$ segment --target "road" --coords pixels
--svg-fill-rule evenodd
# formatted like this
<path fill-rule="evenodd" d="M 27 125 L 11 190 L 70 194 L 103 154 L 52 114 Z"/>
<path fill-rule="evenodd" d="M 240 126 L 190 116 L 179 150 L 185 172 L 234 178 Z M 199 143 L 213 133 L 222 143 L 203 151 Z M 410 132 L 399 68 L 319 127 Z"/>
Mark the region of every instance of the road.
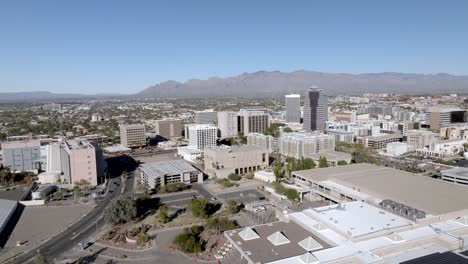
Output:
<path fill-rule="evenodd" d="M 44 255 L 50 259 L 58 257 L 62 253 L 75 247 L 80 243 L 82 243 L 101 227 L 105 224 L 103 217 L 104 210 L 110 201 L 120 195 L 131 195 L 133 190 L 133 182 L 134 172 L 128 173 L 128 179 L 124 190 L 121 192 L 121 177 L 116 177 L 110 180 L 108 190 L 103 200 L 91 211 L 86 215 L 64 231 L 44 243 L 35 249 L 25 252 L 17 257 L 4 262 L 10 264 L 19 264 L 32 262 L 38 250 L 40 250 Z"/>

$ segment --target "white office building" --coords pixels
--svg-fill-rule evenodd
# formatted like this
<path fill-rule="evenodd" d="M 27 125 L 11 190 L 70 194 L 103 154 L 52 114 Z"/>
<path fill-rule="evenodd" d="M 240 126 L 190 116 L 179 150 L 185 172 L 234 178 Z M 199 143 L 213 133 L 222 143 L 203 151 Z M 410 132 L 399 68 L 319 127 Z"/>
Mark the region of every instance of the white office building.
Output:
<path fill-rule="evenodd" d="M 278 140 L 279 153 L 285 156 L 292 157 L 297 159 L 304 158 L 314 158 L 317 154 L 324 153 L 328 151 L 334 151 L 335 147 L 335 137 L 332 135 L 317 134 L 313 134 L 308 132 L 294 132 L 292 133 L 283 133 Z"/>
<path fill-rule="evenodd" d="M 188 135 L 189 147 L 194 149 L 203 150 L 207 147 L 216 147 L 217 131 L 217 127 L 213 125 L 205 124 L 194 124 L 196 125 L 191 125 L 187 127 Z"/>
<path fill-rule="evenodd" d="M 218 112 L 217 116 L 218 120 L 218 125 L 221 135 L 221 139 L 236 137 L 238 132 L 238 125 L 237 114 L 238 113 L 234 112 L 222 111 L 224 112 Z"/>
<path fill-rule="evenodd" d="M 286 123 L 300 123 L 301 114 L 300 105 L 300 95 L 298 94 L 290 94 L 285 96 L 285 101 L 286 115 L 285 120 L 286 118 Z"/>

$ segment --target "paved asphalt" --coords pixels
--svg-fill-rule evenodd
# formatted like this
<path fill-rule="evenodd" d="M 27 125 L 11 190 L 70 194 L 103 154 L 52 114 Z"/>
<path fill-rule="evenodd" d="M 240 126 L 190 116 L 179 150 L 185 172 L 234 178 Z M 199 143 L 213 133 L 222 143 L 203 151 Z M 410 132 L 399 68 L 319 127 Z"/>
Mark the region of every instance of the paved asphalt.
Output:
<path fill-rule="evenodd" d="M 133 192 L 133 181 L 134 173 L 129 173 L 128 179 L 123 193 L 121 193 L 121 181 L 120 177 L 115 177 L 109 181 L 109 190 L 103 200 L 94 209 L 63 232 L 59 234 L 33 250 L 28 251 L 3 263 L 14 264 L 19 264 L 32 262 L 38 249 L 46 256 L 51 259 L 61 255 L 59 254 L 79 245 L 77 243 L 82 243 L 96 231 L 97 229 L 105 224 L 103 217 L 103 211 L 111 200 L 122 194 L 125 195 L 131 195 Z"/>

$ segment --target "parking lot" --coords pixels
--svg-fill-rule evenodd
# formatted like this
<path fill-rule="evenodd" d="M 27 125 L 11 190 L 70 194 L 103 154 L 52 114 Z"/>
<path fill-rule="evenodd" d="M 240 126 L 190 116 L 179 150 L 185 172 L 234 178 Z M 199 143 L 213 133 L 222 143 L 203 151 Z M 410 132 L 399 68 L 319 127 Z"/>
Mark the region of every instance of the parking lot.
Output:
<path fill-rule="evenodd" d="M 0 199 L 5 199 L 10 200 L 19 201 L 28 188 L 27 187 L 17 186 L 16 187 L 12 187 L 4 188 L 0 189 Z"/>
<path fill-rule="evenodd" d="M 265 196 L 257 190 L 255 189 L 247 189 L 249 190 L 235 191 L 226 193 L 222 193 L 218 194 L 219 197 L 226 201 L 233 200 L 237 202 L 238 203 L 242 203 L 244 204 L 256 201 L 265 199 Z"/>
<path fill-rule="evenodd" d="M 6 259 L 19 253 L 25 251 L 58 233 L 63 229 L 91 210 L 95 206 L 81 205 L 74 206 L 52 207 L 47 206 L 39 207 L 25 207 L 19 220 L 13 230 L 4 248 L 0 253 L 0 262 L 2 262 Z M 21 246 L 17 246 L 18 241 L 25 243 Z"/>

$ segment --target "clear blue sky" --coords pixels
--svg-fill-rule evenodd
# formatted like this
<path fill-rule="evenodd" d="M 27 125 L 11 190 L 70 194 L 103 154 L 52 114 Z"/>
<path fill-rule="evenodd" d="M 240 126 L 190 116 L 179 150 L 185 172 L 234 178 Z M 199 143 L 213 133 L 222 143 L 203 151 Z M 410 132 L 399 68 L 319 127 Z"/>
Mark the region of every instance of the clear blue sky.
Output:
<path fill-rule="evenodd" d="M 443 72 L 461 75 L 468 75 L 468 1 L 407 1 L 347 1 L 274 1 L 241 0 L 227 1 L 216 0 L 158 1 L 81 0 L 77 1 L 14 0 L 0 2 L 0 92 L 45 90 L 63 93 L 130 93 L 139 91 L 152 84 L 171 79 L 181 81 L 193 78 L 204 79 L 213 76 L 229 76 L 261 70 L 293 71 L 300 69 L 330 72 L 360 73 L 392 71 L 396 72 L 429 73 Z"/>

